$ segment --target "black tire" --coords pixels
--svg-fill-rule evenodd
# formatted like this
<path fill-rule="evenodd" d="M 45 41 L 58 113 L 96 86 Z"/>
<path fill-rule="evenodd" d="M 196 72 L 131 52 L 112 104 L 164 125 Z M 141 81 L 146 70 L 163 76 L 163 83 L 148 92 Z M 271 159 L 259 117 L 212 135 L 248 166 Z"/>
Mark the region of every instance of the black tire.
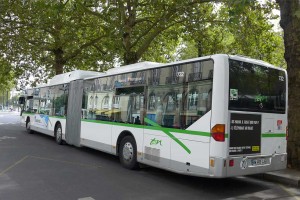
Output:
<path fill-rule="evenodd" d="M 55 130 L 54 136 L 55 134 L 55 140 L 57 144 L 62 145 L 63 144 L 62 133 L 62 128 L 60 123 L 56 125 Z"/>
<path fill-rule="evenodd" d="M 30 119 L 29 117 L 26 121 L 26 129 L 27 133 L 31 134 L 35 133 L 33 132 L 35 131 L 31 130 L 30 126 L 31 127 Z"/>
<path fill-rule="evenodd" d="M 119 149 L 119 156 L 120 162 L 122 166 L 128 169 L 136 169 L 140 166 L 139 165 L 137 161 L 137 150 L 136 143 L 135 139 L 131 136 L 125 136 L 121 141 Z"/>

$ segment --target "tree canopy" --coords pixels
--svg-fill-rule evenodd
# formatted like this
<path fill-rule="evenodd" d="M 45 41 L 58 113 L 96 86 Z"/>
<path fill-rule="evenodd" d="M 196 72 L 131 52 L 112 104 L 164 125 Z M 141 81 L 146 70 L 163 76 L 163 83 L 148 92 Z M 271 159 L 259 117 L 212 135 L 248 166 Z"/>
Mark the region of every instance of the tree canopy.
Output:
<path fill-rule="evenodd" d="M 239 54 L 266 61 L 278 66 L 285 67 L 285 62 L 283 57 L 284 47 L 281 32 L 274 31 L 273 24 L 270 23 L 270 20 L 280 17 L 272 13 L 272 9 L 277 9 L 277 4 L 270 2 L 263 4 L 256 1 L 252 1 L 245 5 L 233 6 L 232 3 L 227 3 L 219 4 L 218 11 L 213 15 L 209 15 L 207 19 L 203 18 L 203 15 L 194 17 L 193 21 L 197 22 L 202 20 L 209 21 L 209 23 L 188 26 L 188 35 L 186 38 L 187 46 L 186 50 L 190 51 L 192 47 L 194 50 L 190 56 L 184 51 L 182 53 L 183 58 L 193 57 L 218 53 Z"/>
<path fill-rule="evenodd" d="M 12 77 L 22 78 L 22 84 L 26 85 L 30 81 L 35 83 L 57 74 L 77 69 L 103 71 L 113 66 L 133 63 L 145 60 L 163 62 L 168 62 L 181 59 L 217 53 L 240 54 L 264 60 L 280 66 L 284 65 L 283 58 L 283 46 L 281 34 L 272 29 L 269 19 L 277 16 L 272 16 L 272 9 L 276 9 L 277 4 L 273 1 L 268 1 L 264 3 L 249 0 L 227 1 L 220 1 L 196 0 L 190 1 L 172 0 L 157 0 L 153 1 L 139 0 L 119 0 L 113 1 L 95 0 L 91 1 L 81 0 L 60 0 L 14 1 L 6 0 L 1 2 L 0 19 L 0 30 L 1 46 L 0 53 L 1 59 L 7 63 L 3 69 L 10 71 Z"/>
<path fill-rule="evenodd" d="M 105 26 L 100 26 L 94 27 L 99 19 L 85 13 L 82 8 L 72 1 L 38 0 L 40 1 L 23 1 L 23 3 L 16 1 L 6 1 L 2 3 L 1 18 L 2 22 L 1 29 L 2 29 L 1 36 L 3 44 L 2 53 L 6 60 L 11 63 L 16 71 L 27 78 L 28 74 L 26 71 L 34 72 L 34 78 L 40 79 L 46 75 L 52 76 L 58 74 L 78 68 L 101 70 L 96 68 L 99 56 L 103 64 L 107 61 L 112 62 L 111 58 L 105 59 L 108 55 L 100 56 L 102 47 L 95 45 L 101 43 L 106 44 L 108 31 Z"/>

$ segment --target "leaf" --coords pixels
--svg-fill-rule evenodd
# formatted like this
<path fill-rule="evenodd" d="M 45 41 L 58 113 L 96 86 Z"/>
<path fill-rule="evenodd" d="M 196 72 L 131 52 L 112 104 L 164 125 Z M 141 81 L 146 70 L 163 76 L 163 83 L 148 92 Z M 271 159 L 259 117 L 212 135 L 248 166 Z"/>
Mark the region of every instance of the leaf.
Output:
<path fill-rule="evenodd" d="M 300 10 L 298 10 L 294 12 L 295 18 L 296 16 L 299 20 L 300 18 Z"/>

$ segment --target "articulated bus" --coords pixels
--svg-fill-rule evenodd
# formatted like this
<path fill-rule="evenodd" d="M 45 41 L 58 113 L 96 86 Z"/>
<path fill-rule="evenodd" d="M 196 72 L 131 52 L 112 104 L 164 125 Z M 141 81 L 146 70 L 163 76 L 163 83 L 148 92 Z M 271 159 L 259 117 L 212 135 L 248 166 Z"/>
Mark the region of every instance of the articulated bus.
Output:
<path fill-rule="evenodd" d="M 165 64 L 146 62 L 111 69 L 103 73 L 84 71 L 75 71 L 55 76 L 47 85 L 26 90 L 20 100 L 24 107 L 21 116 L 21 122 L 30 134 L 34 131 L 53 136 L 58 144 L 65 143 L 79 147 L 84 146 L 112 154 L 119 157 L 121 165 L 129 169 L 134 169 L 143 164 L 187 175 L 220 178 L 261 173 L 286 168 L 287 160 L 286 146 L 287 128 L 287 74 L 285 70 L 271 65 L 265 62 L 242 56 L 219 54 Z"/>

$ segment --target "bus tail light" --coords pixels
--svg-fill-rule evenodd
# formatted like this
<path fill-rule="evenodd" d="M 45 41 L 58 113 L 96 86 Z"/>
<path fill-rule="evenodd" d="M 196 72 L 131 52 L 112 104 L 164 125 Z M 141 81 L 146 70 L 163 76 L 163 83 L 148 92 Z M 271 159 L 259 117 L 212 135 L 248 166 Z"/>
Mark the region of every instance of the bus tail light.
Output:
<path fill-rule="evenodd" d="M 232 159 L 230 160 L 229 161 L 229 167 L 233 167 L 234 165 L 234 160 Z"/>
<path fill-rule="evenodd" d="M 216 141 L 223 142 L 225 141 L 225 124 L 217 124 L 212 128 L 211 133 L 211 135 Z"/>

